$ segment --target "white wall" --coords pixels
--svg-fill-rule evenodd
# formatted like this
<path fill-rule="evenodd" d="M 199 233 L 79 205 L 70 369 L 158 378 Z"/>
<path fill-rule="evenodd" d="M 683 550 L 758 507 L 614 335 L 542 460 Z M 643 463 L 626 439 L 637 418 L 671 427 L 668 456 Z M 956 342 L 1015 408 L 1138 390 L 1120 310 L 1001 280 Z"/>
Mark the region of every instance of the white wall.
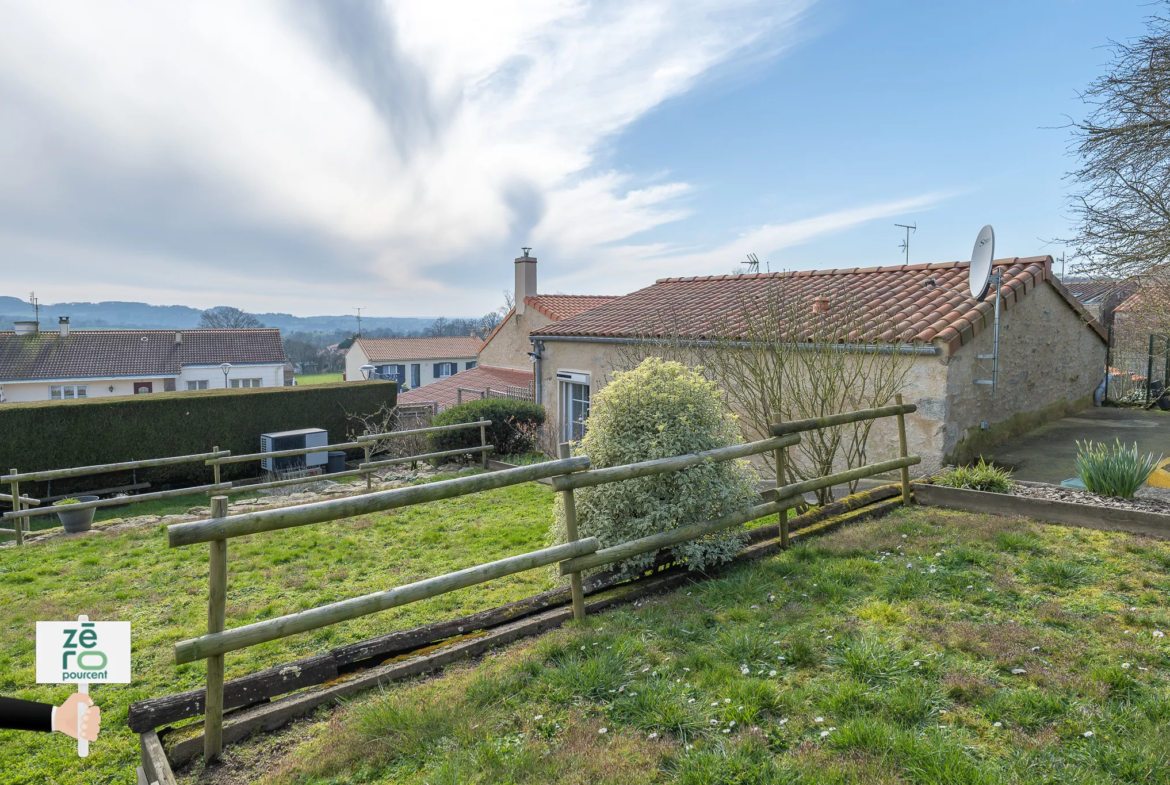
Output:
<path fill-rule="evenodd" d="M 283 364 L 274 364 L 270 365 L 238 365 L 231 368 L 228 375 L 228 384 L 233 379 L 261 379 L 261 387 L 283 386 Z M 208 389 L 223 389 L 225 385 L 223 372 L 217 364 L 213 366 L 187 366 L 182 369 L 179 377 L 176 381 L 176 391 L 186 391 L 188 380 L 208 380 Z"/>
<path fill-rule="evenodd" d="M 150 382 L 153 392 L 164 392 L 166 377 L 143 377 L 136 379 L 89 379 L 19 382 L 6 382 L 1 384 L 4 402 L 50 401 L 50 387 L 55 385 L 82 384 L 87 386 L 87 398 L 94 398 L 129 395 L 135 394 L 135 383 Z M 229 379 L 260 378 L 262 387 L 283 386 L 283 364 L 276 365 L 234 366 L 229 373 Z M 204 367 L 185 367 L 175 382 L 175 391 L 187 391 L 186 380 L 207 379 L 209 389 L 220 389 L 224 387 L 223 373 L 218 366 Z"/>
<path fill-rule="evenodd" d="M 355 344 L 346 355 L 346 381 L 362 381 L 363 377 L 360 370 L 361 366 L 367 364 L 376 366 L 387 365 L 406 365 L 406 371 L 405 386 L 413 388 L 411 372 L 411 366 L 415 364 L 420 365 L 420 387 L 438 380 L 434 375 L 434 367 L 435 363 L 452 362 L 457 363 L 457 370 L 460 374 L 465 371 L 467 362 L 478 362 L 479 358 L 475 356 L 418 359 L 408 360 L 368 360 L 365 354 Z"/>

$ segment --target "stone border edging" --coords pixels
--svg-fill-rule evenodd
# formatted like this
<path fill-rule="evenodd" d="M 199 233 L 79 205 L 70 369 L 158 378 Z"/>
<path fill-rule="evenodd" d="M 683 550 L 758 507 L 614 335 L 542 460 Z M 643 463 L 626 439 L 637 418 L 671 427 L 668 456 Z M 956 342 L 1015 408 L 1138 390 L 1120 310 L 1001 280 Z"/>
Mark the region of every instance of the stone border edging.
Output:
<path fill-rule="evenodd" d="M 1054 523 L 1110 531 L 1134 533 L 1170 539 L 1170 515 L 1125 509 L 1055 501 L 965 489 L 949 488 L 930 484 L 914 483 L 912 487 L 915 500 L 924 505 L 1000 515 L 1033 518 Z"/>

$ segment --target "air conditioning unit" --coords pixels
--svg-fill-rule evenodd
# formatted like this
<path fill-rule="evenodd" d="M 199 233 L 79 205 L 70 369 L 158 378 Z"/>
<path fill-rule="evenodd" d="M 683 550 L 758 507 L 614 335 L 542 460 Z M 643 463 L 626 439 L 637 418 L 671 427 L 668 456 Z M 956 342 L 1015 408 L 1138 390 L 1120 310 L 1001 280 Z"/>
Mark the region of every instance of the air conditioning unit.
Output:
<path fill-rule="evenodd" d="M 328 431 L 317 428 L 307 428 L 282 432 L 261 434 L 261 452 L 266 453 L 315 447 L 326 447 L 328 443 Z M 269 472 L 280 472 L 328 465 L 328 450 L 300 455 L 261 459 L 262 469 Z"/>

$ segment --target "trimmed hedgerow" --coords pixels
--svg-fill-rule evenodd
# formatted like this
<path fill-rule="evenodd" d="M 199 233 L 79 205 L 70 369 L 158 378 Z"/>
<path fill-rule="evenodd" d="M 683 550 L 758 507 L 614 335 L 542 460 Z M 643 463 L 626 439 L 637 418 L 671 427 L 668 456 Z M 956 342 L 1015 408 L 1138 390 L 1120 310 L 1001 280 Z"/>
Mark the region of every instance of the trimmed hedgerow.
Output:
<path fill-rule="evenodd" d="M 741 442 L 737 420 L 725 410 L 722 391 L 695 371 L 677 363 L 650 356 L 632 371 L 615 373 L 613 381 L 593 398 L 587 432 L 573 452 L 588 455 L 595 469 L 727 447 Z M 686 525 L 721 517 L 747 508 L 755 497 L 756 473 L 745 460 L 701 464 L 685 470 L 580 489 L 575 494 L 579 537 L 595 536 L 606 547 Z M 742 528 L 673 547 L 671 552 L 694 570 L 729 561 L 743 546 Z M 628 574 L 637 574 L 654 563 L 656 551 L 626 560 L 618 566 Z M 552 533 L 555 541 L 565 541 L 563 508 L 559 499 Z"/>
<path fill-rule="evenodd" d="M 260 433 L 315 427 L 327 429 L 332 444 L 346 440 L 351 425 L 347 414 L 376 412 L 382 405 L 395 406 L 398 386 L 392 382 L 372 381 L 308 386 L 171 392 L 70 401 L 14 403 L 0 405 L 0 468 L 16 467 L 23 472 L 65 468 L 209 452 L 214 445 L 240 455 L 260 452 Z M 137 470 L 137 482 L 152 482 L 152 490 L 210 483 L 213 470 L 199 462 Z M 52 481 L 53 494 L 125 484 L 134 476 L 128 471 Z M 258 462 L 222 466 L 223 480 L 256 476 L 260 472 Z M 21 487 L 46 496 L 44 482 Z"/>
<path fill-rule="evenodd" d="M 531 402 L 499 398 L 489 398 L 465 402 L 445 410 L 433 418 L 431 425 L 436 426 L 487 420 L 491 420 L 493 424 L 486 428 L 487 443 L 495 446 L 494 452 L 499 455 L 528 452 L 532 449 L 537 429 L 544 424 L 546 416 L 542 406 Z M 430 434 L 430 445 L 433 452 L 473 447 L 482 444 L 478 427 Z"/>

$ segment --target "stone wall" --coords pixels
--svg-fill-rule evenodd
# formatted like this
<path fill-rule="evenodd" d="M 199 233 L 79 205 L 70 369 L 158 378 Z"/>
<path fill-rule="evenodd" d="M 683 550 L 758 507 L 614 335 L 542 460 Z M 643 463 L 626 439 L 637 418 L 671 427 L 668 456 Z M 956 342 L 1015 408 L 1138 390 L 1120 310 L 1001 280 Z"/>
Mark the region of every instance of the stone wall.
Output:
<path fill-rule="evenodd" d="M 990 385 L 975 385 L 976 378 L 991 378 L 991 360 L 978 361 L 976 355 L 994 352 L 994 330 L 986 329 L 949 358 L 947 366 L 946 409 L 943 450 L 949 462 L 962 462 L 976 457 L 979 450 L 1050 420 L 1062 417 L 1091 403 L 1093 392 L 1104 379 L 1105 341 L 1081 319 L 1051 285 L 1045 282 L 1010 308 L 1001 310 L 999 380 L 997 394 L 993 400 Z M 983 422 L 990 424 L 987 432 L 980 427 Z"/>

